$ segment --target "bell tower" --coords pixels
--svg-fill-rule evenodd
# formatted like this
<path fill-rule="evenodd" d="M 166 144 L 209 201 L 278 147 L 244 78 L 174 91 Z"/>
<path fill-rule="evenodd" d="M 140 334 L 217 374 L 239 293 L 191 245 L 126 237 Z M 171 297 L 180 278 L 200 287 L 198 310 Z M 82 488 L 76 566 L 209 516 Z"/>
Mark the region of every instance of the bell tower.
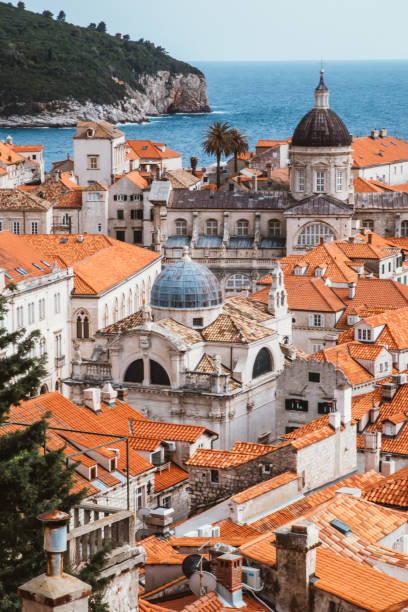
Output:
<path fill-rule="evenodd" d="M 287 293 L 284 282 L 284 275 L 279 261 L 275 261 L 271 270 L 271 285 L 268 297 L 268 310 L 274 318 L 276 322 L 275 328 L 280 337 L 280 342 L 291 343 L 292 335 L 292 323 L 291 314 L 288 310 L 288 306 Z"/>

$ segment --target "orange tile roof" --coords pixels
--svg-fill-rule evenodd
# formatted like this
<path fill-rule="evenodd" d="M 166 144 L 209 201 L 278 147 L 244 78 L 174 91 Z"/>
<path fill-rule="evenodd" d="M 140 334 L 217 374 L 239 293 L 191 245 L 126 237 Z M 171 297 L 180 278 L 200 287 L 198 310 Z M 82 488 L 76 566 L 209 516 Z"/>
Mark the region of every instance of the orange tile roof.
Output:
<path fill-rule="evenodd" d="M 355 242 L 337 241 L 336 243 L 349 259 L 354 260 L 380 260 L 389 256 L 392 255 L 392 249 L 376 246 L 367 242 Z"/>
<path fill-rule="evenodd" d="M 267 454 L 273 451 L 277 448 L 277 445 L 273 445 L 256 443 L 250 442 L 236 441 L 233 446 L 231 450 L 234 452 L 248 454 L 252 454 L 259 457 L 263 455 Z"/>
<path fill-rule="evenodd" d="M 143 159 L 161 159 L 181 157 L 182 155 L 170 149 L 163 143 L 156 143 L 150 140 L 127 140 L 126 145 L 136 154 L 138 158 Z M 161 147 L 165 148 L 164 152 Z"/>
<path fill-rule="evenodd" d="M 147 555 L 146 564 L 149 565 L 154 565 L 158 564 L 163 565 L 181 565 L 182 562 L 186 555 L 178 552 L 170 545 L 168 541 L 156 538 L 154 535 L 137 542 L 137 544 L 144 547 Z"/>
<path fill-rule="evenodd" d="M 321 277 L 307 277 L 294 275 L 290 276 L 285 274 L 285 287 L 287 291 L 288 301 L 288 306 L 290 310 L 312 310 L 322 312 L 337 312 L 345 308 L 345 305 L 333 291 L 331 287 L 327 286 Z M 250 298 L 267 304 L 268 300 L 269 286 L 251 295 Z"/>
<path fill-rule="evenodd" d="M 101 333 L 112 334 L 116 334 L 120 332 L 132 329 L 141 325 L 143 321 L 142 314 L 142 308 L 124 318 L 100 330 Z"/>
<path fill-rule="evenodd" d="M 408 143 L 400 139 L 389 136 L 385 136 L 387 137 L 374 139 L 370 137 L 363 137 L 355 138 L 352 143 L 353 155 L 353 167 L 361 168 L 371 166 L 382 165 L 403 160 L 408 160 Z"/>
<path fill-rule="evenodd" d="M 42 263 L 44 259 L 50 266 L 54 265 L 52 259 L 47 257 L 39 250 L 27 244 L 23 237 L 8 231 L 2 231 L 0 234 L 0 267 L 5 269 L 6 273 L 12 278 L 5 278 L 6 284 L 11 282 L 16 283 L 29 279 L 46 275 L 50 273 L 51 269 Z M 18 272 L 16 268 L 20 268 L 28 273 L 24 276 Z M 35 262 L 40 269 L 33 265 Z"/>
<path fill-rule="evenodd" d="M 190 443 L 196 442 L 202 435 L 206 434 L 216 436 L 215 432 L 212 431 L 203 426 L 195 425 L 178 424 L 166 422 L 150 421 L 146 419 L 141 420 L 136 415 L 131 421 L 131 432 L 135 437 L 146 438 L 160 438 L 161 440 L 178 441 L 182 441 Z"/>
<path fill-rule="evenodd" d="M 336 368 L 342 370 L 349 382 L 353 385 L 357 385 L 374 379 L 373 375 L 361 365 L 352 357 L 348 348 L 350 343 L 348 343 L 321 350 L 309 356 L 308 359 L 313 359 L 319 361 L 329 362 L 334 364 Z"/>
<path fill-rule="evenodd" d="M 397 185 L 394 185 L 394 189 L 400 191 L 407 193 L 408 193 L 408 182 L 400 184 Z"/>
<path fill-rule="evenodd" d="M 0 164 L 11 165 L 22 162 L 26 162 L 26 158 L 20 155 L 15 151 L 13 150 L 13 146 L 0 141 Z"/>
<path fill-rule="evenodd" d="M 71 190 L 78 190 L 80 191 L 84 189 L 84 188 L 80 186 L 75 182 L 74 181 L 71 172 L 62 172 L 59 177 L 59 181 L 66 187 Z"/>
<path fill-rule="evenodd" d="M 203 338 L 210 342 L 246 343 L 254 342 L 261 339 L 275 334 L 275 332 L 248 320 L 247 318 L 221 313 L 215 321 L 201 331 Z"/>
<path fill-rule="evenodd" d="M 289 139 L 280 140 L 260 139 L 256 144 L 256 148 L 269 148 L 273 147 L 277 145 L 287 144 L 291 142 L 291 138 L 287 138 Z"/>
<path fill-rule="evenodd" d="M 330 593 L 368 612 L 386 612 L 386 608 L 397 604 L 400 611 L 408 602 L 408 585 L 403 581 L 392 577 L 380 571 L 348 559 L 324 547 L 317 548 L 315 576 L 319 579 L 313 585 L 313 587 Z"/>
<path fill-rule="evenodd" d="M 114 286 L 129 277 L 135 274 L 154 261 L 160 258 L 159 254 L 147 249 L 116 240 L 107 236 L 95 234 L 84 234 L 82 243 L 78 241 L 78 235 L 71 234 L 62 237 L 67 242 L 61 242 L 61 235 L 55 235 L 39 234 L 37 235 L 27 234 L 24 238 L 30 244 L 48 256 L 57 257 L 63 267 L 73 266 L 75 275 L 74 294 L 97 294 Z"/>
<path fill-rule="evenodd" d="M 318 430 L 305 434 L 291 441 L 292 446 L 296 449 L 299 450 L 328 438 L 335 434 L 335 431 L 331 427 L 327 425 L 322 427 Z"/>
<path fill-rule="evenodd" d="M 356 193 L 379 192 L 383 192 L 384 190 L 373 182 L 373 181 L 365 179 L 362 177 L 355 177 L 353 181 L 355 194 Z"/>
<path fill-rule="evenodd" d="M 13 144 L 9 146 L 16 152 L 40 152 L 44 149 L 44 145 L 19 145 Z"/>
<path fill-rule="evenodd" d="M 121 136 L 124 136 L 124 132 L 120 131 L 117 127 L 104 120 L 100 120 L 98 121 L 78 121 L 76 126 L 77 130 L 76 134 L 74 136 L 75 139 L 84 139 L 88 138 L 87 131 L 92 128 L 93 132 L 92 138 L 101 139 L 114 139 Z"/>
<path fill-rule="evenodd" d="M 285 472 L 270 479 L 257 484 L 243 491 L 232 496 L 231 499 L 235 504 L 242 504 L 268 492 L 285 485 L 295 480 L 300 479 L 298 475 L 291 472 Z"/>
<path fill-rule="evenodd" d="M 408 348 L 408 307 L 387 311 L 382 313 L 364 318 L 364 322 L 373 327 L 385 326 L 381 332 L 376 341 L 379 344 L 387 344 L 390 351 L 391 350 L 403 350 Z"/>
<path fill-rule="evenodd" d="M 168 469 L 161 470 L 155 472 L 155 492 L 160 492 L 183 482 L 188 480 L 189 474 L 177 466 L 173 463 L 169 463 Z"/>
<path fill-rule="evenodd" d="M 374 503 L 389 507 L 394 507 L 405 510 L 408 510 L 408 467 L 405 467 L 385 478 L 382 481 L 372 488 L 363 493 L 363 498 Z"/>
<path fill-rule="evenodd" d="M 224 450 L 206 449 L 200 449 L 196 450 L 192 456 L 186 461 L 186 465 L 207 467 L 219 469 L 226 469 L 244 464 L 257 458 L 257 455 L 251 454 L 245 454 L 241 452 L 237 452 Z"/>
<path fill-rule="evenodd" d="M 349 342 L 348 345 L 349 353 L 353 359 L 357 359 L 373 361 L 385 350 L 383 346 L 368 344 L 364 344 L 356 342 Z"/>
<path fill-rule="evenodd" d="M 347 329 L 349 326 L 347 322 L 347 317 L 352 308 L 361 318 L 386 311 L 400 309 L 408 306 L 408 286 L 389 279 L 361 278 L 357 281 L 355 296 L 353 299 L 348 298 L 349 290 L 344 288 L 332 287 L 333 292 L 346 304 L 346 311 L 340 318 L 337 325 L 337 329 Z"/>
<path fill-rule="evenodd" d="M 55 209 L 82 209 L 82 192 L 78 190 L 74 191 L 70 191 L 62 195 L 60 199 L 53 205 Z"/>
<path fill-rule="evenodd" d="M 135 170 L 132 171 L 122 176 L 121 178 L 125 178 L 129 180 L 141 189 L 146 189 L 149 185 L 147 180 L 141 175 L 139 171 Z"/>

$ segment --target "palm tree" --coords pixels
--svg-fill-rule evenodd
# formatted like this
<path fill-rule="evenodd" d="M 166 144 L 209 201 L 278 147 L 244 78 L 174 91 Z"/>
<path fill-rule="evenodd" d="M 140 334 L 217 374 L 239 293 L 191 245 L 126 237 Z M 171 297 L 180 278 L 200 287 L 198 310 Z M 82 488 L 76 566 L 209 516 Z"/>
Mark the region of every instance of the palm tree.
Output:
<path fill-rule="evenodd" d="M 230 152 L 234 154 L 234 172 L 237 173 L 238 171 L 238 155 L 247 152 L 249 147 L 248 142 L 247 136 L 243 135 L 238 129 L 234 128 L 230 130 L 230 147 L 229 145 Z"/>
<path fill-rule="evenodd" d="M 202 144 L 203 149 L 207 154 L 216 155 L 217 165 L 217 188 L 221 186 L 220 167 L 221 158 L 222 154 L 227 155 L 231 154 L 230 143 L 230 135 L 231 129 L 229 123 L 215 122 L 208 127 L 206 133 L 206 137 Z"/>

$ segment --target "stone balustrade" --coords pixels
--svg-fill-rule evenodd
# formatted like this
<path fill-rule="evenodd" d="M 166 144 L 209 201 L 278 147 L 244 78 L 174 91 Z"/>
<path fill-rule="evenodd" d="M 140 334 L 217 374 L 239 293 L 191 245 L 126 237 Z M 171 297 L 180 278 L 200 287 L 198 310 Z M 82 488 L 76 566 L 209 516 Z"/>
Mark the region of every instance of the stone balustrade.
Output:
<path fill-rule="evenodd" d="M 197 389 L 214 393 L 225 393 L 229 391 L 229 373 L 221 373 L 219 374 L 214 372 L 208 373 L 191 371 L 186 373 L 184 387 L 188 389 Z"/>
<path fill-rule="evenodd" d="M 111 367 L 110 363 L 105 361 L 102 362 L 98 361 L 85 361 L 79 362 L 77 361 L 72 363 L 72 378 L 89 381 L 108 381 L 112 380 Z"/>

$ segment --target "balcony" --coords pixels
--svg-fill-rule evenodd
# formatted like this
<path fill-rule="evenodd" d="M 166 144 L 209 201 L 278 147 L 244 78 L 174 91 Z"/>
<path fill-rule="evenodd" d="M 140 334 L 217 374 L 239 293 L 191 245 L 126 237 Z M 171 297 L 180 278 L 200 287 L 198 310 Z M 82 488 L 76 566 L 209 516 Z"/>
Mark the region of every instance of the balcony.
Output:
<path fill-rule="evenodd" d="M 110 363 L 105 361 L 102 362 L 98 361 L 85 361 L 78 363 L 73 363 L 72 373 L 72 377 L 77 380 L 92 381 L 96 382 L 98 381 L 102 382 L 108 380 L 112 380 L 111 369 Z"/>
<path fill-rule="evenodd" d="M 110 542 L 112 550 L 109 556 L 109 566 L 116 565 L 132 558 L 134 563 L 144 563 L 144 550 L 140 547 L 134 547 L 135 536 L 134 513 L 120 508 L 85 503 L 74 508 L 74 526 L 68 534 L 67 550 L 65 554 L 64 564 L 73 571 L 77 571 L 89 558 L 93 554 Z"/>
<path fill-rule="evenodd" d="M 184 387 L 187 389 L 192 389 L 212 393 L 227 393 L 229 390 L 229 373 L 211 373 L 197 372 L 191 371 L 193 372 L 187 372 Z"/>
<path fill-rule="evenodd" d="M 55 356 L 55 366 L 56 368 L 60 368 L 64 366 L 65 364 L 65 355 Z"/>

